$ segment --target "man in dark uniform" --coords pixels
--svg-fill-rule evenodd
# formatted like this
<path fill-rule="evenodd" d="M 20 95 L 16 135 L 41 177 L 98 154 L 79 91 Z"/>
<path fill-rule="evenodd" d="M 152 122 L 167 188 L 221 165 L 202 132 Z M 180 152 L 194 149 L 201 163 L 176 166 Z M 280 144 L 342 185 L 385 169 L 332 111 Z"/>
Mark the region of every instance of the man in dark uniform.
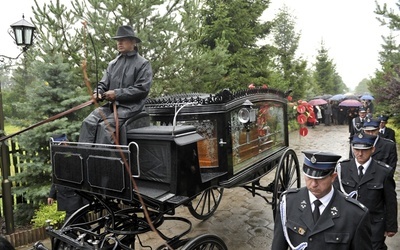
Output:
<path fill-rule="evenodd" d="M 358 112 L 358 116 L 352 119 L 351 124 L 349 124 L 349 129 L 350 137 L 351 137 L 355 134 L 361 133 L 363 124 L 366 119 L 366 117 L 367 113 L 365 108 L 364 107 L 360 107 Z"/>
<path fill-rule="evenodd" d="M 364 107 L 360 107 L 358 112 L 358 116 L 352 119 L 349 125 L 349 134 L 350 132 L 349 140 L 350 144 L 349 151 L 349 158 L 353 158 L 351 146 L 351 142 L 354 135 L 357 134 L 361 133 L 362 131 L 364 121 L 368 118 L 366 117 L 367 113 L 366 110 Z"/>
<path fill-rule="evenodd" d="M 344 193 L 354 197 L 369 209 L 371 220 L 372 239 L 373 249 L 388 249 L 384 242 L 386 236 L 391 237 L 395 235 L 398 229 L 397 216 L 397 200 L 395 188 L 395 182 L 393 177 L 394 171 L 391 167 L 381 162 L 376 161 L 371 157 L 374 150 L 374 144 L 376 136 L 365 134 L 359 134 L 353 138 L 352 146 L 355 158 L 342 162 L 338 164 L 338 178 L 333 185 Z"/>
<path fill-rule="evenodd" d="M 392 129 L 386 126 L 387 122 L 389 118 L 388 116 L 380 115 L 378 118 L 379 122 L 380 120 L 379 135 L 380 137 L 392 140 L 394 142 L 396 142 L 395 135 L 395 131 Z"/>
<path fill-rule="evenodd" d="M 394 169 L 396 169 L 396 166 L 398 158 L 397 154 L 396 145 L 393 141 L 388 139 L 382 138 L 379 134 L 379 127 L 380 121 L 375 119 L 371 119 L 367 118 L 363 125 L 363 129 L 364 133 L 375 136 L 377 137 L 374 146 L 374 150 L 372 154 L 372 159 L 386 163 Z"/>
<path fill-rule="evenodd" d="M 332 184 L 336 177 L 335 167 L 341 156 L 326 152 L 314 151 L 304 151 L 305 156 L 304 161 L 303 170 L 305 177 L 306 187 L 286 191 L 282 194 L 279 208 L 275 222 L 274 235 L 271 250 L 286 250 L 290 247 L 296 249 L 320 250 L 355 249 L 363 250 L 372 249 L 371 238 L 370 218 L 367 208 L 359 202 L 351 198 L 346 198 L 341 192 L 334 188 Z"/>

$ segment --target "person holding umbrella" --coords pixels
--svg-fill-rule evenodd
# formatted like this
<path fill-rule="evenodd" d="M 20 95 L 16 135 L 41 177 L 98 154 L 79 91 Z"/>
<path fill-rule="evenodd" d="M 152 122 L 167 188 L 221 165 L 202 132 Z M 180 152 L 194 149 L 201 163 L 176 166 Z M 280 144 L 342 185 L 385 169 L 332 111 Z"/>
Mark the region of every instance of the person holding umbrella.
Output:
<path fill-rule="evenodd" d="M 325 118 L 325 126 L 331 126 L 332 112 L 332 104 L 330 100 L 326 105 L 324 110 Z"/>

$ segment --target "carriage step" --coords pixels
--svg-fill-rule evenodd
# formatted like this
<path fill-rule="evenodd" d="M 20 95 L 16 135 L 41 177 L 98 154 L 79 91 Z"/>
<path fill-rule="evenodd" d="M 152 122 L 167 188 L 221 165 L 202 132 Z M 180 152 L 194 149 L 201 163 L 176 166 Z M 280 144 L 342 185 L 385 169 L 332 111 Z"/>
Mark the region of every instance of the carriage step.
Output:
<path fill-rule="evenodd" d="M 204 183 L 212 180 L 227 174 L 227 172 L 214 172 L 210 173 L 201 173 L 201 177 L 202 183 Z"/>
<path fill-rule="evenodd" d="M 170 199 L 168 199 L 169 204 L 170 203 L 179 205 L 187 202 L 188 200 L 189 202 L 189 197 L 183 196 L 175 196 Z"/>

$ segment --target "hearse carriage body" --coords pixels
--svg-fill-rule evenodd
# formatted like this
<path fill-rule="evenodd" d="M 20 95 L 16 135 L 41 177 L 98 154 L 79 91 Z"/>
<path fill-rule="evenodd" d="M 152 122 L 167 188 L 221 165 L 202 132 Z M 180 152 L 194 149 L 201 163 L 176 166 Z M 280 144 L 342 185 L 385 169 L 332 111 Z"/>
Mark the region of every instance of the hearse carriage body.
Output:
<path fill-rule="evenodd" d="M 300 187 L 299 164 L 295 153 L 289 147 L 286 95 L 282 92 L 274 89 L 257 88 L 235 92 L 225 90 L 215 94 L 180 94 L 151 99 L 148 99 L 143 112 L 121 127 L 122 144 L 117 145 L 93 144 L 50 140 L 51 157 L 53 170 L 53 183 L 71 188 L 89 200 L 91 203 L 77 211 L 60 229 L 48 228 L 48 232 L 53 238 L 53 249 L 134 249 L 135 236 L 144 232 L 153 231 L 171 216 L 175 215 L 175 208 L 182 205 L 187 206 L 194 217 L 204 220 L 212 216 L 221 201 L 224 188 L 243 187 L 250 191 L 253 196 L 257 195 L 263 197 L 275 210 L 280 193 L 291 187 Z M 165 242 L 159 249 L 177 248 L 188 249 L 198 249 L 206 246 L 218 249 L 227 249 L 220 237 L 213 235 L 204 235 L 190 239 L 181 239 L 192 228 L 188 219 L 180 218 L 189 224 L 189 229 L 176 237 L 169 238 L 164 235 L 160 236 Z M 267 184 L 260 180 L 273 171 L 274 177 Z M 89 214 L 97 214 L 96 219 L 88 219 Z M 271 194 L 270 199 L 264 194 Z"/>

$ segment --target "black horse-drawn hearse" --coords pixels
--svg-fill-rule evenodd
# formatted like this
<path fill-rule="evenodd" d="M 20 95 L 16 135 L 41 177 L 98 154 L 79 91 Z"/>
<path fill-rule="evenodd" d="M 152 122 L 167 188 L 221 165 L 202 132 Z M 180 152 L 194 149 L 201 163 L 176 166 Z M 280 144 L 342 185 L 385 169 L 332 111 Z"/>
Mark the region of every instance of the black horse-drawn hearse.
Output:
<path fill-rule="evenodd" d="M 266 88 L 255 88 L 232 93 L 228 89 L 215 94 L 188 94 L 174 95 L 148 100 L 144 111 L 122 126 L 120 133 L 121 143 L 117 145 L 93 144 L 50 140 L 51 156 L 53 172 L 53 183 L 74 189 L 91 202 L 73 214 L 59 230 L 49 226 L 47 230 L 52 239 L 52 249 L 134 249 L 138 234 L 155 231 L 163 241 L 158 249 L 227 249 L 222 239 L 215 235 L 206 234 L 193 238 L 183 238 L 191 230 L 191 222 L 184 218 L 174 217 L 176 208 L 182 205 L 188 207 L 191 214 L 198 219 L 205 220 L 215 212 L 222 198 L 224 188 L 242 187 L 248 190 L 253 196 L 258 195 L 262 197 L 276 209 L 279 195 L 289 187 L 300 187 L 300 174 L 298 160 L 294 151 L 289 148 L 288 137 L 287 104 L 285 93 L 277 90 Z M 165 220 L 178 220 L 188 223 L 188 229 L 180 234 L 170 238 L 157 229 Z M 262 177 L 274 172 L 274 177 L 267 181 Z M 45 248 L 38 242 L 35 246 L 38 250 Z M 269 198 L 264 194 L 272 194 Z"/>

